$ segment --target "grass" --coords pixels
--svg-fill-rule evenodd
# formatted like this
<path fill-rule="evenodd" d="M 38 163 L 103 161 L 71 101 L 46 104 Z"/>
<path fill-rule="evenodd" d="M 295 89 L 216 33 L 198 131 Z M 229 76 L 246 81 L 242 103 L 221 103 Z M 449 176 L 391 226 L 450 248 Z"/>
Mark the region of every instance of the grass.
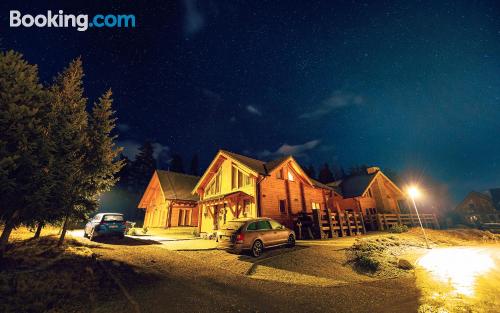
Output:
<path fill-rule="evenodd" d="M 19 228 L 12 233 L 12 240 L 4 257 L 0 262 L 0 312 L 43 312 L 47 311 L 60 312 L 71 312 L 92 311 L 99 303 L 106 302 L 109 298 L 120 296 L 120 291 L 103 269 L 102 263 L 127 276 L 133 281 L 145 281 L 144 275 L 136 272 L 135 268 L 126 264 L 116 264 L 110 261 L 98 261 L 98 256 L 91 250 L 97 245 L 84 243 L 68 236 L 62 246 L 57 246 L 58 237 L 57 233 L 58 229 L 49 227 L 42 233 L 42 237 L 36 240 L 32 239 L 33 233 L 25 228 Z"/>

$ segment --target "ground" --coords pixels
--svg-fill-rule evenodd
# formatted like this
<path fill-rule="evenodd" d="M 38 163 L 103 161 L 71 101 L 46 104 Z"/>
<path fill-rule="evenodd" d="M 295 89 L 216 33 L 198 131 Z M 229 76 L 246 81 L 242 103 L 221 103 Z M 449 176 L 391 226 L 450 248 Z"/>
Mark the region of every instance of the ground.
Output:
<path fill-rule="evenodd" d="M 261 258 L 255 259 L 247 255 L 234 255 L 215 249 L 214 241 L 191 239 L 187 240 L 151 231 L 150 236 L 139 236 L 93 242 L 83 239 L 79 231 L 71 232 L 66 246 L 60 249 L 53 248 L 55 237 L 48 229 L 40 241 L 25 240 L 33 234 L 21 229 L 14 233 L 14 246 L 10 248 L 1 274 L 0 311 L 27 311 L 40 312 L 42 308 L 54 312 L 243 312 L 331 312 L 493 312 L 500 304 L 496 298 L 500 288 L 496 283 L 500 277 L 500 248 L 493 234 L 473 230 L 429 231 L 432 249 L 426 250 L 418 228 L 402 234 L 377 233 L 366 236 L 317 241 L 299 241 L 296 248 L 271 249 Z M 456 282 L 446 277 L 451 267 L 441 270 L 439 260 L 450 256 L 450 264 L 457 263 L 462 255 L 472 264 L 478 257 L 490 261 L 477 268 L 462 263 L 460 268 L 470 268 L 470 272 L 461 271 Z M 357 266 L 352 254 L 360 252 L 378 262 L 379 270 L 371 272 Z M 397 267 L 402 258 L 417 267 L 413 270 L 404 270 Z M 39 259 L 26 258 L 27 252 Z"/>

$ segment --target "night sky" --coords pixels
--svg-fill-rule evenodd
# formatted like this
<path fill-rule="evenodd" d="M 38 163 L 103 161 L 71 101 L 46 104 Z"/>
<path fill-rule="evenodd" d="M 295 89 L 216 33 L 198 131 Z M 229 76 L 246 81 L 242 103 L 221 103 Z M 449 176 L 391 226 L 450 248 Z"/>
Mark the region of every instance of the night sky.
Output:
<path fill-rule="evenodd" d="M 220 147 L 262 159 L 270 159 L 285 154 L 294 154 L 302 164 L 318 166 L 324 162 L 348 167 L 355 164 L 376 165 L 399 172 L 402 177 L 420 177 L 424 186 L 427 180 L 447 188 L 455 202 L 471 190 L 482 191 L 500 185 L 500 5 L 494 1 L 420 1 L 412 4 L 381 1 L 183 1 L 97 1 L 81 1 L 82 5 L 37 1 L 36 5 L 23 1 L 1 1 L 0 47 L 22 52 L 29 62 L 39 64 L 42 80 L 47 83 L 74 58 L 81 55 L 84 63 L 86 92 L 91 102 L 108 88 L 113 88 L 120 133 L 119 140 L 130 157 L 144 140 L 154 141 L 161 166 L 165 168 L 170 153 L 180 153 L 188 165 L 193 154 L 198 152 L 204 169 Z M 8 18 L 11 8 L 32 15 L 63 9 L 67 13 L 136 14 L 136 29 L 90 29 L 83 33 L 72 29 L 36 28 L 8 28 Z"/>

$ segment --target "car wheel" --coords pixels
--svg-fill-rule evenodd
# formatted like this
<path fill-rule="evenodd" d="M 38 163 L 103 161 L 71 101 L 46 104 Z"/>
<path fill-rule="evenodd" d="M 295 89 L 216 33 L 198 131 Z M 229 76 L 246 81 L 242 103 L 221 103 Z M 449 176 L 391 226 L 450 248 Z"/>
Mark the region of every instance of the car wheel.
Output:
<path fill-rule="evenodd" d="M 123 234 L 121 234 L 117 237 L 120 239 L 124 239 L 125 235 Z"/>
<path fill-rule="evenodd" d="M 295 246 L 295 237 L 293 235 L 289 235 L 287 242 L 287 246 L 291 248 Z"/>
<path fill-rule="evenodd" d="M 253 245 L 251 250 L 252 256 L 257 257 L 261 256 L 263 251 L 263 245 L 261 241 L 260 240 L 256 240 Z"/>

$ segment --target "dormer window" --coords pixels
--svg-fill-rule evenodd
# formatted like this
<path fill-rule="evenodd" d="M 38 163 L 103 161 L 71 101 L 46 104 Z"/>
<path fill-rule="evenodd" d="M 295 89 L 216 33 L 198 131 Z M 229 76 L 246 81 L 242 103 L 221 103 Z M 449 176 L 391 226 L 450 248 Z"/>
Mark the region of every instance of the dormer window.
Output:
<path fill-rule="evenodd" d="M 290 181 L 294 181 L 294 177 L 291 171 L 288 171 L 288 180 Z"/>

